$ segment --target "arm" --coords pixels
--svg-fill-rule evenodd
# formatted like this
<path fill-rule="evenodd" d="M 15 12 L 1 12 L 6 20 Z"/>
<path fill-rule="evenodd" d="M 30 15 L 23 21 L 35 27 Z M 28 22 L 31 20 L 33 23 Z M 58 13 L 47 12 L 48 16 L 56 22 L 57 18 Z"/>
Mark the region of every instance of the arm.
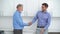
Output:
<path fill-rule="evenodd" d="M 16 19 L 19 25 L 20 24 L 22 26 L 28 26 L 29 24 L 28 23 L 24 23 L 21 17 L 20 16 L 19 12 L 16 16 Z"/>
<path fill-rule="evenodd" d="M 34 18 L 33 17 L 32 23 L 36 23 L 35 22 L 38 18 L 38 12 Z"/>
<path fill-rule="evenodd" d="M 24 26 L 29 26 L 29 24 L 27 23 L 23 23 Z"/>
<path fill-rule="evenodd" d="M 51 17 L 50 14 L 48 15 L 47 24 L 44 29 L 47 29 L 49 26 L 51 21 Z"/>

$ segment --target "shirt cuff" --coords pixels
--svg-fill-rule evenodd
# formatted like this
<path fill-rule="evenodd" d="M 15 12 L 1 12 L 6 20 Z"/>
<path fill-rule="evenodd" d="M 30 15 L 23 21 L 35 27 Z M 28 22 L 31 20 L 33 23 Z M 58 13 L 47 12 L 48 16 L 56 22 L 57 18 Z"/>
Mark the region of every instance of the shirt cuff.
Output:
<path fill-rule="evenodd" d="M 28 23 L 24 23 L 24 26 L 28 26 L 29 24 Z"/>
<path fill-rule="evenodd" d="M 47 27 L 43 28 L 46 30 L 49 28 Z"/>

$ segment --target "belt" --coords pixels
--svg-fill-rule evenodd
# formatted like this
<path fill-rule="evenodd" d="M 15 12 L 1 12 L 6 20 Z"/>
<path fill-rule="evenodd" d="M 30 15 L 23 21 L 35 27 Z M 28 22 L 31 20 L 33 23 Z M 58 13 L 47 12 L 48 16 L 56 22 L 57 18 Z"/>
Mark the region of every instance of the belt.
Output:
<path fill-rule="evenodd" d="M 13 29 L 16 30 L 23 30 L 21 29 Z"/>
<path fill-rule="evenodd" d="M 44 28 L 44 26 L 37 26 L 37 28 Z"/>

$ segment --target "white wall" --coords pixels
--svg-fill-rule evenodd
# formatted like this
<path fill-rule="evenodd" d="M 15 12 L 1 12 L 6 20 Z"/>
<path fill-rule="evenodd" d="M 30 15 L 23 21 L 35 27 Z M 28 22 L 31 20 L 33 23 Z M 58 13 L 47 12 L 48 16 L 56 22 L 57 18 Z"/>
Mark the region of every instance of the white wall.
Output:
<path fill-rule="evenodd" d="M 0 21 L 0 30 L 13 30 L 12 21 L 12 17 L 8 17 L 11 16 L 12 16 L 16 9 L 17 8 L 15 8 L 18 3 L 22 3 L 24 6 L 24 12 L 22 13 L 24 17 L 25 15 L 26 17 L 27 18 L 22 18 L 25 19 L 23 20 L 27 22 L 33 19 L 32 18 L 31 16 L 32 16 L 34 16 L 37 11 L 37 9 L 38 11 L 40 7 L 43 2 L 47 2 L 49 4 L 49 8 L 48 9 L 51 14 L 54 18 L 52 18 L 51 24 L 49 28 L 49 32 L 60 32 L 60 26 L 59 28 L 60 22 L 59 24 L 60 20 L 60 14 L 59 16 L 60 10 L 60 4 L 59 6 L 60 1 L 59 3 L 60 0 L 44 0 L 46 1 L 42 0 L 0 0 L 0 16 L 1 14 Z M 26 28 L 28 29 L 32 29 L 32 30 L 36 27 L 34 27 L 35 25 L 31 26 Z M 2 17 L 4 16 L 9 16 L 7 17 Z M 30 16 L 30 17 L 31 18 L 27 17 L 28 16 Z M 33 28 L 31 28 L 32 26 Z M 31 15 L 31 14 L 32 14 L 33 15 Z"/>
<path fill-rule="evenodd" d="M 19 3 L 25 5 L 23 6 L 24 8 L 24 14 L 23 12 L 24 15 L 22 16 L 34 16 L 29 14 L 33 14 L 34 13 L 35 14 L 38 8 L 38 0 L 3 0 L 1 1 L 3 3 L 0 4 L 2 8 L 2 10 L 1 8 L 3 15 L 1 16 L 12 16 L 16 9 L 16 5 L 19 4 Z"/>
<path fill-rule="evenodd" d="M 41 4 L 45 2 L 49 4 L 48 12 L 50 12 L 53 17 L 60 17 L 59 12 L 60 14 L 60 4 L 59 6 L 60 1 L 59 3 L 60 0 L 0 0 L 0 8 L 1 6 L 0 11 L 0 15 L 2 12 L 2 16 L 12 16 L 16 9 L 16 5 L 20 3 L 24 5 L 24 9 L 23 16 L 33 16 L 35 15 L 37 11 L 41 9 L 40 6 L 41 8 Z M 31 15 L 31 14 L 32 14 L 33 15 Z"/>

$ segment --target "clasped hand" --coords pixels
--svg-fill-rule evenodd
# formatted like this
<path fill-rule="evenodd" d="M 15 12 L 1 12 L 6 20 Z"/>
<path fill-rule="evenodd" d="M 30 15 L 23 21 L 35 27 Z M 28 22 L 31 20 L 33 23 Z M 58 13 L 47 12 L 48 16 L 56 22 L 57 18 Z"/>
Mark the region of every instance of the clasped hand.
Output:
<path fill-rule="evenodd" d="M 28 26 L 32 25 L 32 22 L 27 23 L 30 25 Z"/>

